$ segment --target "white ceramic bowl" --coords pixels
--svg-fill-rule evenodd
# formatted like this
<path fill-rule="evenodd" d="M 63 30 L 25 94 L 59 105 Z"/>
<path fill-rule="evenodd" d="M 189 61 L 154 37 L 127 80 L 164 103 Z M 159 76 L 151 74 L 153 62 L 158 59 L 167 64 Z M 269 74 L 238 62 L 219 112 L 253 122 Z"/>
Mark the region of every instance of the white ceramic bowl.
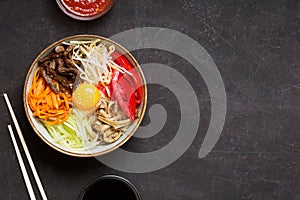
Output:
<path fill-rule="evenodd" d="M 132 55 L 123 47 L 115 42 L 108 39 L 104 37 L 93 35 L 77 35 L 68 37 L 55 42 L 50 45 L 39 54 L 35 59 L 31 65 L 26 77 L 24 86 L 23 95 L 24 106 L 26 113 L 28 119 L 33 129 L 40 138 L 47 144 L 58 151 L 68 155 L 80 157 L 89 157 L 102 155 L 112 151 L 119 147 L 127 141 L 134 133 L 137 129 L 141 122 L 144 115 L 146 109 L 147 97 L 147 89 L 145 79 L 141 68 L 138 63 Z M 94 39 L 101 39 L 104 43 L 109 44 L 115 45 L 117 51 L 121 52 L 133 65 L 137 70 L 143 82 L 144 98 L 139 108 L 140 113 L 138 115 L 139 117 L 130 125 L 128 129 L 118 140 L 113 143 L 105 145 L 100 145 L 93 149 L 84 151 L 80 150 L 66 148 L 55 142 L 43 125 L 40 120 L 34 117 L 28 103 L 28 93 L 31 85 L 34 72 L 38 66 L 38 61 L 45 56 L 50 52 L 57 46 L 64 42 L 72 40 L 91 40 Z"/>

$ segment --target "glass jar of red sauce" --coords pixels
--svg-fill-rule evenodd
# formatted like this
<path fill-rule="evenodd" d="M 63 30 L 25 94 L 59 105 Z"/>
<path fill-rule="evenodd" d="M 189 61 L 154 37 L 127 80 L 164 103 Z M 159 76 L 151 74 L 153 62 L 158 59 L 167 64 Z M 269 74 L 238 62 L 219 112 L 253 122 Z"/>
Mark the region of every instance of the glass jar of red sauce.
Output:
<path fill-rule="evenodd" d="M 114 0 L 57 0 L 57 2 L 61 9 L 68 15 L 76 19 L 87 20 L 94 19 L 99 17 L 103 15 L 113 6 L 114 2 Z"/>

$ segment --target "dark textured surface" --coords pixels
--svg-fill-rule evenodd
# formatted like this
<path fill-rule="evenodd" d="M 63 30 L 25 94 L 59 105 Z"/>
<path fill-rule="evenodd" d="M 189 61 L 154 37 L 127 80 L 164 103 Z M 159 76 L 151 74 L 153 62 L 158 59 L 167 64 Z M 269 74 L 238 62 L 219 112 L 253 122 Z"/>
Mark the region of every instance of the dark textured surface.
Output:
<path fill-rule="evenodd" d="M 2 1 L 0 9 L 0 28 L 1 32 L 0 43 L 1 66 L 0 77 L 0 93 L 7 92 L 10 96 L 31 153 L 49 198 L 57 200 L 76 200 L 82 187 L 93 178 L 106 174 L 117 174 L 126 177 L 136 185 L 145 200 L 164 199 L 205 199 L 209 200 L 258 199 L 266 200 L 270 199 L 295 200 L 300 199 L 300 56 L 300 2 L 296 0 L 250 0 L 224 1 L 214 0 L 210 1 L 186 0 L 119 0 L 111 11 L 101 19 L 89 22 L 79 22 L 65 16 L 59 9 L 54 1 L 43 1 L 37 0 L 19 1 Z M 201 78 L 189 64 L 173 55 L 164 52 L 149 50 L 143 50 L 133 53 L 141 63 L 156 62 L 166 64 L 180 71 L 190 82 L 197 94 L 201 111 L 201 121 L 196 139 L 186 153 L 171 165 L 158 171 L 142 174 L 123 173 L 105 166 L 93 158 L 83 159 L 62 155 L 44 144 L 33 131 L 25 116 L 22 99 L 23 83 L 29 66 L 38 53 L 51 43 L 64 37 L 82 33 L 96 34 L 108 37 L 131 28 L 153 26 L 169 28 L 186 34 L 201 44 L 213 58 L 223 78 L 227 94 L 227 114 L 226 121 L 221 137 L 211 153 L 203 159 L 197 158 L 198 152 L 207 129 L 210 115 L 210 100 L 207 88 Z M 0 100 L 1 113 L 0 119 L 1 134 L 0 145 L 0 199 L 9 199 L 20 200 L 29 199 L 25 187 L 6 126 L 12 123 L 4 102 Z M 172 132 L 178 122 L 177 103 L 165 89 L 152 84 L 149 88 L 149 104 L 160 103 L 173 113 L 170 123 L 170 129 L 165 129 L 160 133 L 160 138 L 139 141 L 135 138 L 126 144 L 125 148 L 141 151 L 151 151 L 164 145 L 173 137 Z"/>

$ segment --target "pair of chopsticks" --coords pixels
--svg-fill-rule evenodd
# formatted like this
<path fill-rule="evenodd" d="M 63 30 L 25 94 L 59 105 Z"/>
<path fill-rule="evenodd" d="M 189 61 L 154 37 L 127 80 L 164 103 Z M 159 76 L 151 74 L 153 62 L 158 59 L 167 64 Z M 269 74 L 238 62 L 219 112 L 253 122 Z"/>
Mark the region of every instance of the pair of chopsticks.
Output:
<path fill-rule="evenodd" d="M 16 117 L 15 115 L 8 96 L 5 92 L 4 94 L 4 98 L 5 100 L 11 116 L 16 129 L 23 148 L 30 167 L 37 185 L 43 200 L 47 200 L 47 197 L 39 177 L 32 159 L 28 149 L 22 133 Z M 8 128 L 13 144 L 17 157 L 22 173 L 28 192 L 31 200 L 36 200 L 36 198 L 26 169 L 23 160 L 18 146 L 15 138 L 13 130 L 11 125 L 8 125 Z"/>

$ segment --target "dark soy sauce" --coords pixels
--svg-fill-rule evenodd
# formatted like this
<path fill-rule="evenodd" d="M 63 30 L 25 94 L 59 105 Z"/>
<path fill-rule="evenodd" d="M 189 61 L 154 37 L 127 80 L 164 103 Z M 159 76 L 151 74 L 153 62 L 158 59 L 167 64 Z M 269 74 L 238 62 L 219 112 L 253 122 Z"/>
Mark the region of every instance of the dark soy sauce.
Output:
<path fill-rule="evenodd" d="M 135 189 L 133 185 L 132 187 L 131 184 L 124 180 L 121 180 L 117 178 L 103 178 L 96 181 L 91 185 L 87 187 L 85 191 L 85 195 L 83 196 L 82 200 L 107 200 L 105 199 L 112 200 L 116 200 L 120 199 L 125 200 L 140 200 L 140 199 Z"/>

